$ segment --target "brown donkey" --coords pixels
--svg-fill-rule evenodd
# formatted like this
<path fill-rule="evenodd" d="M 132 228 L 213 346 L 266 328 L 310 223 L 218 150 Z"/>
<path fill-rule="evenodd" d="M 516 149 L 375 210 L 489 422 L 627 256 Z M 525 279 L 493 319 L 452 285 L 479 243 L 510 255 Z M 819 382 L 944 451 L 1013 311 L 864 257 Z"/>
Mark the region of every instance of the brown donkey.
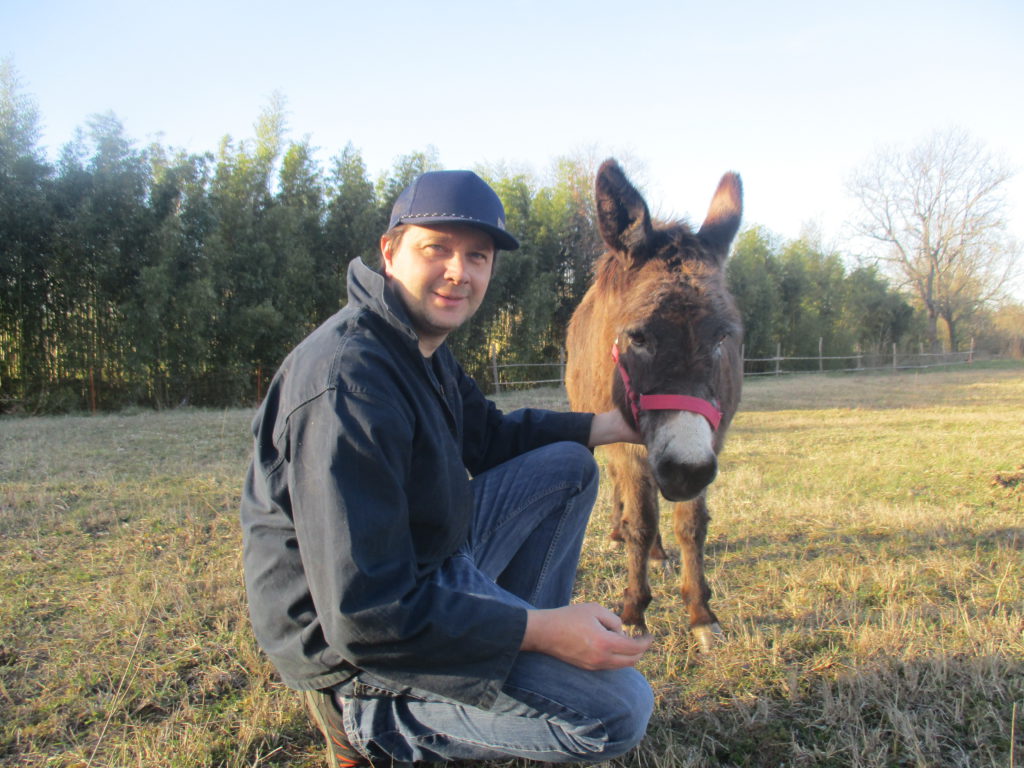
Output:
<path fill-rule="evenodd" d="M 704 222 L 695 234 L 684 222 L 652 222 L 646 203 L 614 160 L 605 160 L 598 172 L 595 185 L 599 230 L 609 250 L 596 263 L 594 281 L 571 320 L 568 332 L 567 386 L 572 409 L 598 412 L 617 407 L 639 427 L 644 446 L 618 444 L 604 448 L 613 485 L 613 540 L 624 541 L 628 559 L 628 581 L 621 613 L 624 622 L 646 632 L 645 610 L 651 599 L 648 571 L 649 559 L 665 559 L 659 532 L 659 491 L 674 505 L 674 531 L 680 546 L 681 592 L 689 611 L 691 628 L 705 650 L 721 630 L 709 603 L 710 591 L 705 578 L 703 551 L 709 517 L 705 495 L 717 472 L 717 457 L 740 398 L 742 378 L 740 317 L 726 286 L 724 265 L 741 219 L 741 182 L 735 173 L 723 175 Z"/>

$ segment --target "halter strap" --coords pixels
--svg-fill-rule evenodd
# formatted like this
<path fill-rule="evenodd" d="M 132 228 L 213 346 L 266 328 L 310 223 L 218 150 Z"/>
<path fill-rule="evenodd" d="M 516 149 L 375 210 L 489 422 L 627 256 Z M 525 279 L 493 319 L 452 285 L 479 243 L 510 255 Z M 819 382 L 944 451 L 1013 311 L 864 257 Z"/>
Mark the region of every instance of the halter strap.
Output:
<path fill-rule="evenodd" d="M 633 414 L 635 424 L 639 426 L 640 411 L 661 410 L 671 410 L 691 412 L 704 416 L 709 423 L 713 431 L 717 430 L 723 415 L 720 409 L 710 401 L 695 397 L 683 395 L 661 394 L 637 395 L 633 389 L 629 375 L 620 359 L 620 352 L 616 341 L 612 347 L 612 357 L 615 362 L 622 380 L 627 399 Z"/>

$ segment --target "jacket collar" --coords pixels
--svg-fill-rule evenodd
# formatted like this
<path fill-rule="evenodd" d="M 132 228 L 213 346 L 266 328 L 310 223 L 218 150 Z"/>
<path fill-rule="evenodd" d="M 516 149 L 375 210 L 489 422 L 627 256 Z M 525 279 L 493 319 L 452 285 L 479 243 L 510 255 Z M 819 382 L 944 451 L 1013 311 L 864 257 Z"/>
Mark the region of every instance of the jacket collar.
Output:
<path fill-rule="evenodd" d="M 382 273 L 367 266 L 358 256 L 351 261 L 348 268 L 347 283 L 349 303 L 366 308 L 383 318 L 388 324 L 405 337 L 411 340 L 418 346 L 418 335 L 412 326 L 405 308 L 401 301 Z"/>

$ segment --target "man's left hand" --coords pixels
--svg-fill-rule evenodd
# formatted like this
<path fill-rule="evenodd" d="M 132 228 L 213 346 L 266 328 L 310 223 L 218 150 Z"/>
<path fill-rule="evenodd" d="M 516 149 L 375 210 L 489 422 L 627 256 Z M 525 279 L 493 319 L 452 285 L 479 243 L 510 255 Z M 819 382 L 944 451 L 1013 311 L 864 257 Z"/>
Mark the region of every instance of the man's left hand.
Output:
<path fill-rule="evenodd" d="M 588 444 L 589 448 L 601 445 L 618 442 L 641 443 L 643 438 L 632 424 L 626 421 L 622 414 L 617 408 L 603 413 L 595 414 L 593 419 Z"/>

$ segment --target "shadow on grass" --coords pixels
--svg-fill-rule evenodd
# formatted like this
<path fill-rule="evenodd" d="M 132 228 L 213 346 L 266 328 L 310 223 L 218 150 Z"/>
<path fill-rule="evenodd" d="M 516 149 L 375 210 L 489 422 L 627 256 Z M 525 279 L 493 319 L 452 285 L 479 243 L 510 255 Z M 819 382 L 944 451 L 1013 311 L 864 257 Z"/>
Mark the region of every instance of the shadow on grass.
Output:
<path fill-rule="evenodd" d="M 783 686 L 745 692 L 728 701 L 699 704 L 684 712 L 657 714 L 633 764 L 659 764 L 683 766 L 744 766 L 764 768 L 786 765 L 843 766 L 1011 766 L 1011 737 L 1017 757 L 1024 753 L 1024 735 L 1020 726 L 1020 702 L 1024 701 L 1024 678 L 1021 659 L 1003 653 L 983 656 L 937 655 L 907 660 L 894 656 L 876 657 L 857 668 L 836 674 L 804 672 L 795 675 Z"/>
<path fill-rule="evenodd" d="M 719 535 L 707 543 L 704 553 L 708 559 L 719 558 L 731 568 L 740 568 L 771 561 L 806 562 L 820 559 L 833 560 L 844 552 L 852 554 L 867 550 L 875 557 L 881 552 L 889 551 L 903 560 L 939 550 L 973 553 L 993 552 L 1006 549 L 1020 551 L 1024 550 L 1024 527 L 1003 527 L 980 531 L 966 527 L 954 529 L 944 525 L 931 530 L 905 530 L 894 532 L 862 531 L 806 534 L 789 532 L 737 538 Z"/>

